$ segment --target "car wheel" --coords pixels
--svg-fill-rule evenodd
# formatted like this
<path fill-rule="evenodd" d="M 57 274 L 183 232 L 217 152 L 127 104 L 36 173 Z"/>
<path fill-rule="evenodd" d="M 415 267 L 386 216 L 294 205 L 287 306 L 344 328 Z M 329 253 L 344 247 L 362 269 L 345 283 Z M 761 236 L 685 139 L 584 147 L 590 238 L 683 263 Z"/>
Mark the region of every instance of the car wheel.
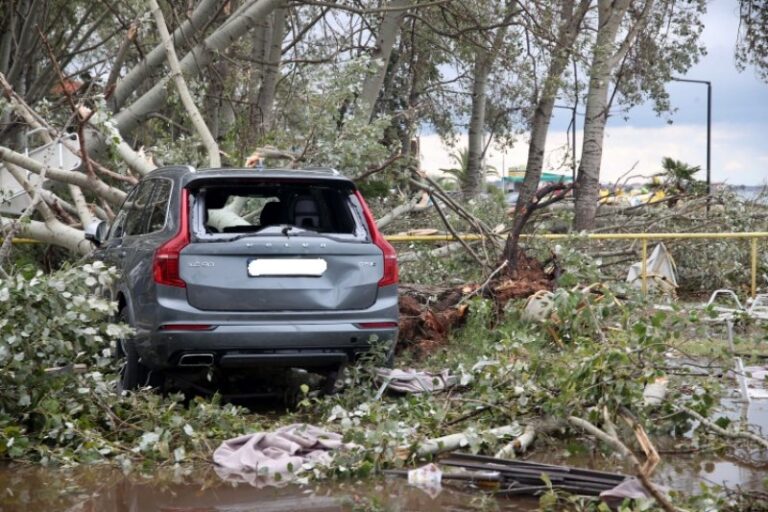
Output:
<path fill-rule="evenodd" d="M 133 339 L 129 337 L 118 340 L 117 355 L 120 366 L 117 388 L 118 394 L 122 394 L 123 391 L 131 391 L 147 385 L 162 388 L 163 382 L 162 374 L 159 372 L 151 371 L 140 362 L 140 358 Z M 118 321 L 122 323 L 130 324 L 127 311 L 124 307 L 119 314 Z"/>
<path fill-rule="evenodd" d="M 120 361 L 121 366 L 120 369 L 118 383 L 118 393 L 135 390 L 139 387 L 141 379 L 140 372 L 141 366 L 137 352 L 132 340 L 120 340 L 120 348 L 119 353 L 121 354 Z"/>
<path fill-rule="evenodd" d="M 321 389 L 323 395 L 333 395 L 336 391 L 336 385 L 340 375 L 341 375 L 343 370 L 343 366 L 341 366 L 324 373 L 324 377 Z"/>

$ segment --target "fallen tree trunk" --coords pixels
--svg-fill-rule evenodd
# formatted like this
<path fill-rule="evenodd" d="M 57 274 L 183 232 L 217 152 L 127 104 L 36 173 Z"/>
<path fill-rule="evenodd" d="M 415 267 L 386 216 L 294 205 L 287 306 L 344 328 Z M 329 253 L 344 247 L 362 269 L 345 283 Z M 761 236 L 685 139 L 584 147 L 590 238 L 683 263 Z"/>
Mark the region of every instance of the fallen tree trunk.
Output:
<path fill-rule="evenodd" d="M 506 445 L 496 453 L 495 457 L 497 458 L 510 459 L 515 458 L 516 455 L 525 453 L 535 439 L 536 435 L 536 430 L 533 425 L 527 425 L 524 430 L 523 434 L 517 437 L 511 442 Z"/>
<path fill-rule="evenodd" d="M 412 454 L 422 457 L 452 451 L 469 445 L 469 438 L 472 434 L 467 432 L 463 432 L 426 440 L 419 444 L 413 449 L 408 446 L 399 447 L 397 451 L 399 458 L 405 459 Z M 506 426 L 498 427 L 478 434 L 494 436 L 498 438 L 513 436 L 518 436 L 522 433 L 519 425 L 508 425 Z"/>

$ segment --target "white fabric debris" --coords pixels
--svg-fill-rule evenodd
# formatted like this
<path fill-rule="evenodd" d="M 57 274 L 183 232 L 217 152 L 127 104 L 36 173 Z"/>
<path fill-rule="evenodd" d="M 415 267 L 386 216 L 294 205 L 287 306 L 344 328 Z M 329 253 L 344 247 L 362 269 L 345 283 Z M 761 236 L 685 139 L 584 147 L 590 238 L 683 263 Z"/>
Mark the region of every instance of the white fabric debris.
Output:
<path fill-rule="evenodd" d="M 678 286 L 675 261 L 667 250 L 663 243 L 659 243 L 653 250 L 650 256 L 646 261 L 646 269 L 648 288 L 656 288 L 666 294 L 674 294 Z M 626 281 L 638 289 L 642 286 L 642 262 L 631 264 Z"/>
<path fill-rule="evenodd" d="M 600 493 L 600 498 L 610 505 L 618 505 L 625 499 L 637 500 L 641 501 L 646 500 L 653 500 L 652 496 L 645 488 L 638 478 L 633 477 L 625 480 L 613 488 Z M 656 486 L 662 493 L 666 494 L 668 490 L 664 487 Z"/>
<path fill-rule="evenodd" d="M 458 377 L 451 374 L 449 370 L 445 369 L 437 373 L 415 370 L 406 370 L 379 368 L 376 371 L 376 380 L 381 386 L 376 398 L 380 398 L 384 391 L 388 389 L 395 392 L 416 394 L 425 393 L 433 393 L 456 385 L 458 381 Z"/>
<path fill-rule="evenodd" d="M 665 375 L 657 378 L 652 382 L 646 385 L 643 394 L 644 404 L 647 406 L 657 406 L 661 404 L 666 396 L 668 385 L 668 379 Z"/>
<path fill-rule="evenodd" d="M 305 463 L 317 463 L 326 464 L 331 461 L 330 451 L 342 448 L 349 448 L 354 445 L 342 443 L 342 435 L 308 424 L 294 424 L 277 429 L 273 432 L 260 432 L 248 434 L 224 441 L 214 452 L 213 459 L 223 473 L 231 473 L 235 475 L 252 474 L 268 477 L 276 475 L 288 476 L 298 474 Z"/>

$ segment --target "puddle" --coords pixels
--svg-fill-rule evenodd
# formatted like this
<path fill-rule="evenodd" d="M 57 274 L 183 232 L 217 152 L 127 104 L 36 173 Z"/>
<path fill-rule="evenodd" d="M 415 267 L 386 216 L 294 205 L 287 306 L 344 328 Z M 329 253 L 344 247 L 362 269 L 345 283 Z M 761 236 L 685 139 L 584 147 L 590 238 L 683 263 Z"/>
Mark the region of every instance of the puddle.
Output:
<path fill-rule="evenodd" d="M 653 478 L 654 482 L 687 495 L 701 494 L 700 484 L 727 486 L 731 488 L 739 487 L 749 491 L 764 491 L 767 485 L 768 465 L 768 458 L 757 459 L 758 465 L 747 462 L 759 456 L 759 452 L 745 453 L 735 453 L 739 458 L 729 459 L 713 452 L 687 453 L 678 453 L 664 452 L 662 442 L 654 440 L 662 458 Z M 593 469 L 628 473 L 630 469 L 621 465 L 617 459 L 609 459 L 598 453 L 567 455 L 556 450 L 548 453 L 532 453 L 531 459 L 556 464 L 565 464 Z M 762 429 L 762 436 L 768 431 L 768 400 L 755 400 L 749 405 L 727 400 L 723 406 L 723 414 L 735 422 L 740 421 L 749 423 L 755 432 L 755 425 Z"/>
<path fill-rule="evenodd" d="M 0 512 L 39 510 L 78 512 L 163 512 L 333 511 L 378 510 L 409 511 L 436 510 L 459 511 L 479 510 L 528 511 L 537 509 L 538 499 L 525 497 L 493 499 L 480 490 L 444 484 L 441 491 L 436 494 L 408 485 L 403 478 L 383 477 L 360 481 L 322 482 L 304 486 L 260 487 L 223 481 L 210 466 L 186 474 L 178 474 L 166 469 L 148 477 L 133 474 L 128 476 L 115 469 L 100 466 L 84 467 L 70 470 L 14 465 L 0 465 Z M 758 491 L 765 490 L 768 460 L 762 466 L 753 466 L 739 460 L 728 460 L 716 454 L 704 452 L 694 454 L 662 453 L 662 461 L 654 477 L 655 482 L 689 495 L 699 494 L 701 482 Z M 617 472 L 626 471 L 617 461 L 597 453 L 565 456 L 562 451 L 541 449 L 532 453 L 530 460 Z M 732 401 L 725 406 L 725 412 L 733 421 L 746 419 L 768 431 L 768 400 L 753 402 L 748 408 Z"/>
<path fill-rule="evenodd" d="M 372 510 L 417 511 L 430 510 L 467 511 L 487 508 L 505 511 L 536 511 L 538 500 L 531 498 L 493 500 L 477 490 L 457 488 L 445 485 L 434 498 L 425 490 L 408 485 L 403 478 L 386 477 L 370 480 L 315 484 L 306 486 L 291 485 L 258 488 L 247 484 L 234 484 L 222 481 L 211 468 L 199 470 L 183 477 L 165 471 L 147 478 L 133 475 L 125 476 L 116 470 L 102 467 L 79 468 L 75 470 L 64 470 L 0 465 L 0 512 L 37 510 L 78 512 L 218 512 L 339 511 Z"/>

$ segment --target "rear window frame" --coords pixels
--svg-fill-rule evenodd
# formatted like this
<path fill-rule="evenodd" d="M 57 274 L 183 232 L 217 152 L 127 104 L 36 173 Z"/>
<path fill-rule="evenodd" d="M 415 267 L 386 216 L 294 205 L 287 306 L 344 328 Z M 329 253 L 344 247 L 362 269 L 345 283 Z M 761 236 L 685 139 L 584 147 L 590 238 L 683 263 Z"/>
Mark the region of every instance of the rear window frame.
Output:
<path fill-rule="evenodd" d="M 209 233 L 203 224 L 204 214 L 204 202 L 200 200 L 200 191 L 210 186 L 233 187 L 284 183 L 288 185 L 316 185 L 338 189 L 344 198 L 354 225 L 353 233 L 333 233 L 302 229 L 294 233 L 288 233 L 287 238 L 304 237 L 320 238 L 353 243 L 370 243 L 372 239 L 359 202 L 355 194 L 356 188 L 352 182 L 345 181 L 301 178 L 294 179 L 276 178 L 248 179 L 223 179 L 219 177 L 211 180 L 196 180 L 190 183 L 185 188 L 190 192 L 190 234 L 193 242 L 202 243 L 216 243 L 232 241 L 243 238 L 250 238 L 286 236 L 272 231 L 268 233 L 255 232 L 241 233 Z"/>

